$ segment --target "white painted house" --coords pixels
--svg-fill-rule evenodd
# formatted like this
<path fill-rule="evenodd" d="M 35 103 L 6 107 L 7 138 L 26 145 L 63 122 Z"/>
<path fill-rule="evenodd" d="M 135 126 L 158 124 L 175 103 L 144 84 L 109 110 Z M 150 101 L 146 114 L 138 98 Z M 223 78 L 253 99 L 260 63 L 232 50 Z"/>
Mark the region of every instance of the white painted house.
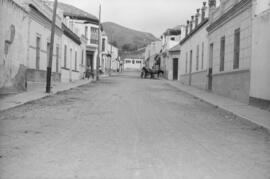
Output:
<path fill-rule="evenodd" d="M 124 59 L 124 70 L 128 71 L 129 70 L 141 70 L 141 69 L 143 66 L 144 59 L 142 58 L 128 58 Z"/>
<path fill-rule="evenodd" d="M 0 93 L 7 93 L 14 92 L 26 89 L 26 83 L 25 79 L 26 67 L 25 65 L 27 60 L 28 42 L 27 33 L 28 35 L 28 25 L 29 21 L 28 16 L 28 12 L 14 1 L 12 0 L 2 0 L 0 4 L 0 28 L 1 26 L 0 35 Z"/>

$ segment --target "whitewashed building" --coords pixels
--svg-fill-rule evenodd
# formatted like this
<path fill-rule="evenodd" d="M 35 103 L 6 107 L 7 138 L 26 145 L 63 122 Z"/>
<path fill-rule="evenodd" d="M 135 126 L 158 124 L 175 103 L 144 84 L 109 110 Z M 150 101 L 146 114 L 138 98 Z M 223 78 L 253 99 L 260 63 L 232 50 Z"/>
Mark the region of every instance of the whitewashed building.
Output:
<path fill-rule="evenodd" d="M 28 16 L 28 12 L 14 1 L 12 0 L 2 0 L 0 4 L 0 28 L 1 26 L 0 35 L 0 89 L 0 94 L 20 91 L 26 89 L 26 75 L 25 75 L 27 67 L 25 65 L 27 61 L 28 45 L 28 40 L 27 36 L 29 28 L 28 27 L 29 20 Z"/>
<path fill-rule="evenodd" d="M 181 51 L 179 69 L 179 80 L 184 84 L 194 86 L 202 89 L 206 89 L 207 85 L 207 80 L 208 58 L 208 34 L 207 29 L 208 25 L 208 16 L 206 3 L 203 3 L 203 7 L 199 8 L 194 16 L 191 16 L 191 20 L 188 20 L 186 25 L 185 32 L 185 38 L 181 40 L 180 44 L 181 46 Z"/>
<path fill-rule="evenodd" d="M 166 79 L 172 79 L 172 70 L 173 72 L 172 65 L 172 59 L 170 59 L 170 54 L 169 50 L 173 48 L 178 45 L 181 40 L 182 26 L 178 26 L 178 27 L 166 30 L 161 37 L 162 43 L 162 49 L 159 56 L 156 57 L 157 65 L 158 67 L 155 68 L 159 68 L 164 71 Z"/>
<path fill-rule="evenodd" d="M 270 18 L 270 0 L 253 0 L 253 5 L 252 26 L 252 57 L 250 69 L 251 72 L 250 77 L 250 103 L 253 103 L 265 106 L 270 106 L 270 59 Z"/>
<path fill-rule="evenodd" d="M 84 55 L 82 51 L 78 52 L 78 54 L 84 58 L 80 58 L 79 62 L 83 62 L 85 63 L 80 63 L 81 68 L 90 69 L 93 75 L 94 74 L 95 74 L 97 58 L 98 54 L 98 26 L 99 22 L 98 18 L 93 15 L 75 7 L 71 5 L 59 2 L 57 7 L 63 11 L 64 21 L 64 23 L 76 34 L 82 39 L 86 39 L 86 50 Z"/>
<path fill-rule="evenodd" d="M 144 59 L 142 58 L 125 58 L 124 61 L 124 69 L 125 71 L 134 70 L 141 70 L 141 69 L 143 66 Z"/>

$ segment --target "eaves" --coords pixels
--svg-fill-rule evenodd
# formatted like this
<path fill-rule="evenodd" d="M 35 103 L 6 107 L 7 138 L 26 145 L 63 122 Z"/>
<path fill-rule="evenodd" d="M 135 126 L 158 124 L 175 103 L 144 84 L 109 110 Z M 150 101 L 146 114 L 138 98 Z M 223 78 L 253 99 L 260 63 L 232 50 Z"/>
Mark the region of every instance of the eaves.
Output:
<path fill-rule="evenodd" d="M 207 28 L 208 33 L 212 33 L 213 32 L 221 26 L 229 21 L 236 16 L 240 14 L 244 11 L 251 7 L 252 7 L 252 0 L 243 0 L 241 1 L 235 5 L 229 10 L 220 17 L 214 22 L 210 24 Z"/>

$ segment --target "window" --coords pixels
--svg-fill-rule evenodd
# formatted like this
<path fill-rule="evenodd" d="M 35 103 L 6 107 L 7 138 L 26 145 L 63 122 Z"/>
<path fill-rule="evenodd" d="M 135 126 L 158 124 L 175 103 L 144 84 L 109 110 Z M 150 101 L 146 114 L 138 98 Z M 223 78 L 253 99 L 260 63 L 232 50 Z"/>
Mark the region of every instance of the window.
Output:
<path fill-rule="evenodd" d="M 103 37 L 102 42 L 102 50 L 104 53 L 105 49 L 105 39 Z"/>
<path fill-rule="evenodd" d="M 136 61 L 137 64 L 141 64 L 141 61 Z"/>
<path fill-rule="evenodd" d="M 224 67 L 225 53 L 225 37 L 224 35 L 221 39 L 220 44 L 220 71 L 224 71 Z"/>
<path fill-rule="evenodd" d="M 193 51 L 191 49 L 190 54 L 190 61 L 189 66 L 190 64 L 189 68 L 190 67 L 189 71 L 191 74 L 192 70 L 192 62 L 193 58 L 192 60 L 193 56 Z"/>
<path fill-rule="evenodd" d="M 175 37 L 171 37 L 171 40 L 174 41 L 175 41 Z"/>
<path fill-rule="evenodd" d="M 64 48 L 64 66 L 66 69 L 67 65 L 67 45 L 65 45 Z"/>
<path fill-rule="evenodd" d="M 88 38 L 88 26 L 85 26 L 85 37 Z"/>
<path fill-rule="evenodd" d="M 36 37 L 36 69 L 38 70 L 40 67 L 40 44 L 41 38 L 40 37 Z"/>
<path fill-rule="evenodd" d="M 188 72 L 188 53 L 186 53 L 186 57 L 185 70 L 186 75 Z"/>
<path fill-rule="evenodd" d="M 72 49 L 70 49 L 70 59 L 69 57 L 70 61 L 70 68 L 72 71 Z"/>
<path fill-rule="evenodd" d="M 77 71 L 77 51 L 75 51 L 75 71 Z"/>
<path fill-rule="evenodd" d="M 240 50 L 240 28 L 238 29 L 236 29 L 234 33 L 234 56 L 233 65 L 233 69 L 238 69 L 239 67 Z"/>
<path fill-rule="evenodd" d="M 84 50 L 82 50 L 82 52 L 81 63 L 83 66 L 84 62 Z"/>
<path fill-rule="evenodd" d="M 204 65 L 204 42 L 202 42 L 202 51 L 201 56 L 202 54 L 201 61 L 201 68 L 203 71 Z"/>
<path fill-rule="evenodd" d="M 135 64 L 135 60 L 132 60 L 132 64 Z"/>
<path fill-rule="evenodd" d="M 196 71 L 200 70 L 199 69 L 199 45 L 197 45 L 197 49 L 196 60 Z"/>
<path fill-rule="evenodd" d="M 91 32 L 90 43 L 94 44 L 98 44 L 98 28 L 95 27 L 91 27 Z"/>
<path fill-rule="evenodd" d="M 57 45 L 56 48 L 56 72 L 60 71 L 59 70 L 59 45 Z"/>

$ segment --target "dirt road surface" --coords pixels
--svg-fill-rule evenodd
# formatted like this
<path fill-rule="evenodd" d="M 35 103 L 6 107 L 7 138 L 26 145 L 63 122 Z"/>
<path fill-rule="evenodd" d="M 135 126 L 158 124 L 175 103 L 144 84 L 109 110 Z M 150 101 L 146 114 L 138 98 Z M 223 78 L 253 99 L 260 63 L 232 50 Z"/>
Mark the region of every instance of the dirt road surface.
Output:
<path fill-rule="evenodd" d="M 90 179 L 270 179 L 270 136 L 269 131 L 262 129 L 257 126 L 202 102 L 186 94 L 171 86 L 164 80 L 139 79 L 139 74 L 129 72 L 83 86 L 0 113 L 0 179 L 71 179 L 75 178 Z"/>

